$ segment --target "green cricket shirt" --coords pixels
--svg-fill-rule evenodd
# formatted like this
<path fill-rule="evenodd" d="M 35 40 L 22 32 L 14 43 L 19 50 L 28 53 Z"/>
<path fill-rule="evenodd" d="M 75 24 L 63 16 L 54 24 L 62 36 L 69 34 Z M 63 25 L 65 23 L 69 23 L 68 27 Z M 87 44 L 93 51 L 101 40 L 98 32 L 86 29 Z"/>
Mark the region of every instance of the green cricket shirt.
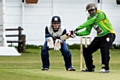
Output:
<path fill-rule="evenodd" d="M 93 15 L 95 16 L 90 17 L 92 16 L 88 16 L 87 21 L 83 23 L 83 24 L 78 26 L 77 29 L 80 30 L 84 29 L 85 27 L 85 30 L 80 32 L 78 32 L 78 36 L 83 36 L 88 35 L 92 32 L 91 31 L 93 27 L 95 29 L 97 33 L 97 37 L 100 37 L 105 35 L 109 33 L 113 33 L 114 34 L 115 33 L 113 29 L 111 24 L 105 14 L 105 13 L 100 10 L 97 10 L 95 14 Z"/>

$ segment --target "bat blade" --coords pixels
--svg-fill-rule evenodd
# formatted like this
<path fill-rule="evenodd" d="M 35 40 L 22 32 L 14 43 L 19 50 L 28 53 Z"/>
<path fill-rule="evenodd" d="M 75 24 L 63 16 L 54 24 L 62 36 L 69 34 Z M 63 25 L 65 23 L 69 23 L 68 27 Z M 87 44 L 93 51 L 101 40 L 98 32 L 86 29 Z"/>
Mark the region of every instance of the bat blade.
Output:
<path fill-rule="evenodd" d="M 71 37 L 66 34 L 65 34 L 60 37 L 62 39 L 60 40 L 65 40 Z"/>

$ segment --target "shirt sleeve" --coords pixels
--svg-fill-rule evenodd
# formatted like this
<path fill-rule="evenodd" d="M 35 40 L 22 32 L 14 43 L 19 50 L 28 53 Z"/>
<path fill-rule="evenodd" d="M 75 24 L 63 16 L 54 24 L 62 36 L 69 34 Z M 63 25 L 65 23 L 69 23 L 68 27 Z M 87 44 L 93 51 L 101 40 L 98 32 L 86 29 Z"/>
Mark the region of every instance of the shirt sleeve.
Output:
<path fill-rule="evenodd" d="M 65 30 L 64 28 L 62 35 L 66 34 L 67 32 L 66 28 Z"/>
<path fill-rule="evenodd" d="M 80 30 L 84 28 L 89 27 L 93 25 L 96 18 L 96 16 L 94 17 L 89 19 L 85 22 L 77 27 L 78 30 Z"/>
<path fill-rule="evenodd" d="M 85 36 L 90 34 L 92 29 L 92 27 L 87 27 L 84 31 L 78 32 L 78 36 Z"/>
<path fill-rule="evenodd" d="M 53 36 L 49 33 L 48 29 L 47 25 L 45 28 L 45 38 L 47 41 L 48 37 L 52 37 Z"/>
<path fill-rule="evenodd" d="M 89 35 L 92 29 L 92 27 L 94 24 L 97 18 L 98 14 L 96 14 L 96 15 L 92 17 L 87 19 L 87 21 L 86 21 L 82 24 L 77 27 L 78 30 L 86 29 L 80 32 L 78 32 L 78 36 L 84 36 Z"/>

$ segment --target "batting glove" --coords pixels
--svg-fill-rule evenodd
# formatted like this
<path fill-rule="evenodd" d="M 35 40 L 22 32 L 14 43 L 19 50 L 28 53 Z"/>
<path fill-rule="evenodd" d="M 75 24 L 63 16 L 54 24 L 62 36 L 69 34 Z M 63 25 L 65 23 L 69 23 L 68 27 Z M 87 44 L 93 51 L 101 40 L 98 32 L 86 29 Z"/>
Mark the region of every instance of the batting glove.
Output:
<path fill-rule="evenodd" d="M 78 35 L 78 29 L 75 29 L 74 32 L 74 34 Z"/>

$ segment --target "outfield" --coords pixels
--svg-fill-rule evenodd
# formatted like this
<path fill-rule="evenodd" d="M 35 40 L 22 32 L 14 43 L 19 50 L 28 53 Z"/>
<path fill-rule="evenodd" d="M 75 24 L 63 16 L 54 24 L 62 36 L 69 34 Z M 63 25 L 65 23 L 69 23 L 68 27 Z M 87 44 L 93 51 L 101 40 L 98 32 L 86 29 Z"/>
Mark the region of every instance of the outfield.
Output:
<path fill-rule="evenodd" d="M 120 57 L 119 59 L 120 54 L 120 50 L 111 50 L 111 54 L 110 67 L 111 72 L 109 73 L 99 73 L 100 68 L 101 70 L 101 66 L 100 62 L 101 62 L 100 52 L 98 51 L 93 55 L 94 57 L 94 62 L 96 66 L 95 72 L 85 72 L 87 73 L 80 72 L 80 57 L 79 50 L 71 50 L 72 54 L 72 59 L 73 65 L 76 69 L 76 71 L 74 72 L 66 71 L 64 65 L 63 59 L 60 52 L 58 51 L 50 51 L 50 64 L 51 62 L 50 70 L 48 71 L 41 71 L 41 63 L 40 50 L 36 49 L 27 49 L 25 53 L 22 53 L 22 56 L 14 57 L 12 57 L 0 56 L 0 80 L 120 80 L 120 76 L 119 78 L 120 72 Z"/>

